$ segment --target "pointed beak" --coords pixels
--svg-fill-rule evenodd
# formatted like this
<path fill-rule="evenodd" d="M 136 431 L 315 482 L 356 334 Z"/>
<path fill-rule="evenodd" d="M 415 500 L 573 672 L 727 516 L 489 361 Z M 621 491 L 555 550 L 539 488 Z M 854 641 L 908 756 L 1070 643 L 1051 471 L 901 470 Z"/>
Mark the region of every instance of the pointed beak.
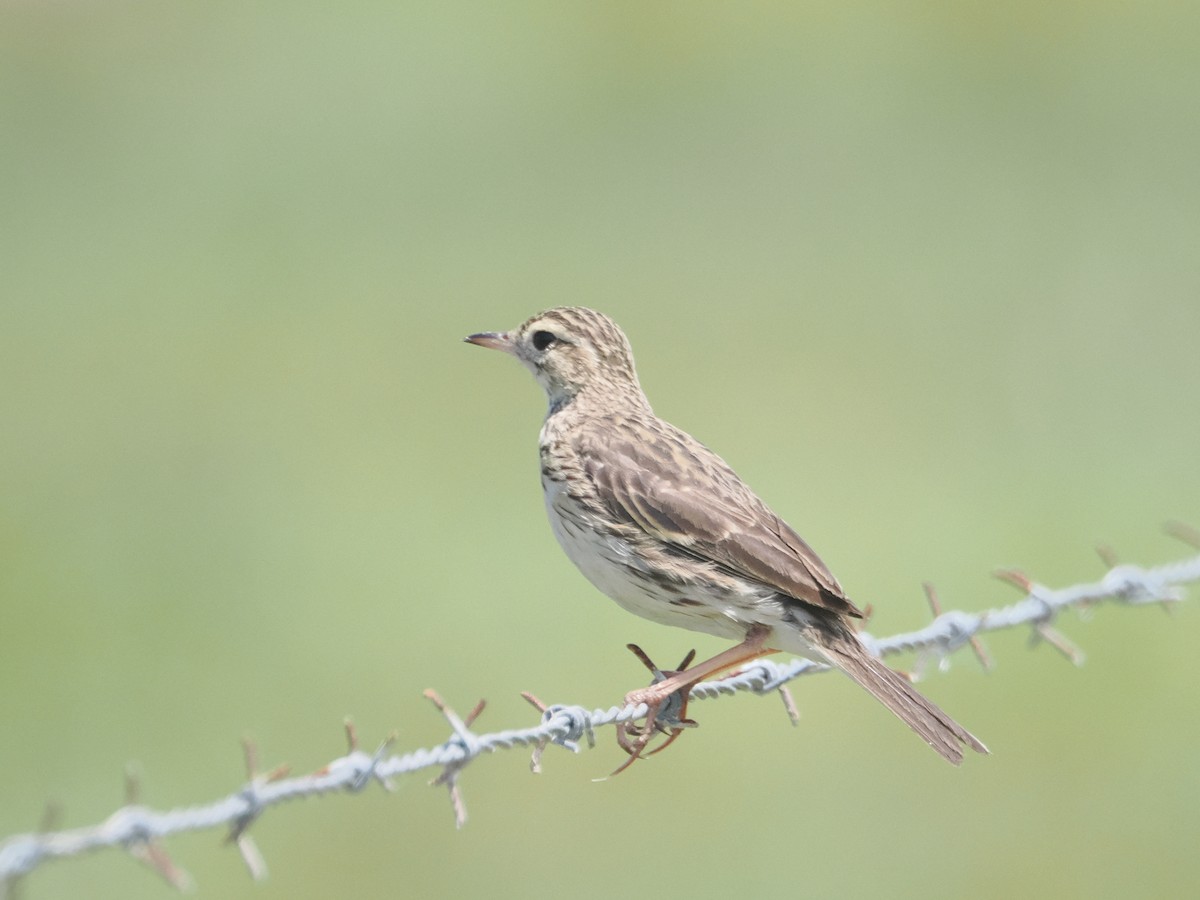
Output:
<path fill-rule="evenodd" d="M 471 335 L 463 339 L 468 343 L 487 348 L 498 350 L 515 355 L 516 349 L 509 333 L 484 332 Z"/>

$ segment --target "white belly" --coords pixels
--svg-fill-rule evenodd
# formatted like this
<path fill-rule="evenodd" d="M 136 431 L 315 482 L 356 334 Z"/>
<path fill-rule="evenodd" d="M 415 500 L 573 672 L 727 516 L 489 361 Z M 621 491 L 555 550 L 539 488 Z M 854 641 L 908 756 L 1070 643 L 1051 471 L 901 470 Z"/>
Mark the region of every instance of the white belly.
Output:
<path fill-rule="evenodd" d="M 719 589 L 713 584 L 696 583 L 686 586 L 666 583 L 654 573 L 626 539 L 593 529 L 578 505 L 567 495 L 560 482 L 544 480 L 545 499 L 552 530 L 567 555 L 593 585 L 628 611 L 652 621 L 739 641 L 743 639 L 750 625 L 760 622 L 774 625 L 783 610 L 777 603 L 765 604 L 758 598 L 736 590 Z"/>

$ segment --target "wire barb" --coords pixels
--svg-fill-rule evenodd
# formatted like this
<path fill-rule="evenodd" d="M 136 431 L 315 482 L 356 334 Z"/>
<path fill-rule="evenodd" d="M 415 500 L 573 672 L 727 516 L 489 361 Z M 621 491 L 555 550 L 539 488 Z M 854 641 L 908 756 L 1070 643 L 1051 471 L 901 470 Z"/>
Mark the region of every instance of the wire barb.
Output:
<path fill-rule="evenodd" d="M 463 719 L 456 714 L 433 689 L 427 689 L 424 693 L 425 697 L 433 702 L 451 726 L 455 734 L 453 740 L 458 742 L 463 752 L 461 758 L 445 763 L 442 772 L 429 783 L 433 786 L 445 785 L 448 789 L 455 818 L 456 828 L 460 829 L 466 824 L 468 816 L 459 781 L 459 777 L 462 771 L 484 748 L 476 736 L 470 731 L 470 727 L 486 707 L 486 700 L 480 699 L 470 713 Z"/>
<path fill-rule="evenodd" d="M 994 667 L 994 663 L 986 651 L 977 633 L 964 628 L 960 632 L 962 637 L 971 648 L 976 658 L 985 672 L 989 671 Z M 935 622 L 945 616 L 935 587 L 931 582 L 925 581 L 923 585 L 924 592 L 935 618 Z M 951 645 L 948 652 L 942 654 L 939 659 L 939 670 L 948 671 L 950 654 L 956 648 L 962 645 L 960 641 Z M 958 621 L 952 614 L 946 621 L 952 625 Z"/>
<path fill-rule="evenodd" d="M 126 766 L 124 777 L 124 790 L 126 805 L 111 817 L 109 821 L 123 815 L 129 819 L 132 826 L 129 837 L 122 842 L 129 855 L 157 873 L 170 886 L 181 892 L 191 892 L 194 888 L 194 882 L 185 870 L 176 865 L 163 845 L 160 838 L 144 825 L 145 811 L 139 804 L 141 789 L 140 776 L 136 768 L 131 764 Z"/>
<path fill-rule="evenodd" d="M 244 813 L 231 822 L 227 841 L 235 845 L 253 881 L 262 881 L 266 879 L 268 872 L 265 860 L 248 830 L 264 810 L 259 793 L 261 785 L 282 779 L 290 772 L 290 767 L 284 763 L 265 775 L 258 772 L 258 750 L 254 741 L 247 737 L 242 740 L 243 752 L 247 781 L 241 792 L 246 808 Z"/>
<path fill-rule="evenodd" d="M 1169 521 L 1164 525 L 1164 530 L 1167 534 L 1176 538 L 1196 549 L 1200 550 L 1200 529 L 1178 521 Z"/>
<path fill-rule="evenodd" d="M 531 755 L 530 767 L 532 774 L 541 774 L 541 760 L 545 750 L 552 739 L 548 736 L 539 739 L 535 745 Z M 545 722 L 548 709 L 545 703 L 529 691 L 521 691 L 520 696 L 537 709 L 542 715 L 542 721 Z"/>

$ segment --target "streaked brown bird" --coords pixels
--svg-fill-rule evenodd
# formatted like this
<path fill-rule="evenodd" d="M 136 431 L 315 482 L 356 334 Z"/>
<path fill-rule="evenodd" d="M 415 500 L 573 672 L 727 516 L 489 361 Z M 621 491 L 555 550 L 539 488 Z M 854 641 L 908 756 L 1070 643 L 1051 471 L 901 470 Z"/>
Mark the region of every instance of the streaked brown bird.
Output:
<path fill-rule="evenodd" d="M 465 341 L 512 354 L 530 369 L 547 394 L 549 407 L 539 438 L 542 486 L 553 532 L 571 560 L 595 586 L 628 610 L 650 620 L 738 641 L 738 645 L 696 666 L 627 695 L 627 702 L 648 704 L 645 740 L 665 699 L 707 677 L 768 653 L 784 650 L 836 666 L 873 695 L 953 765 L 962 762 L 963 745 L 986 754 L 984 745 L 865 648 L 854 632 L 854 621 L 864 616 L 810 546 L 776 514 L 716 454 L 684 432 L 655 416 L 640 386 L 629 341 L 611 318 L 587 308 L 555 308 L 536 315 L 511 332 L 471 334 Z M 644 740 L 630 752 L 640 755 Z"/>

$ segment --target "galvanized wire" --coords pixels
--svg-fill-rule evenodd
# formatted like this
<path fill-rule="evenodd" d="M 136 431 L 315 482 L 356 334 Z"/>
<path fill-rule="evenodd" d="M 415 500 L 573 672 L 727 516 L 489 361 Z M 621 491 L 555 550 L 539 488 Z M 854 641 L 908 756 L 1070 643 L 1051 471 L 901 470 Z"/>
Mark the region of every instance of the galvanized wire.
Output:
<path fill-rule="evenodd" d="M 432 767 L 442 770 L 433 783 L 448 787 L 459 827 L 467 820 L 458 778 L 466 767 L 481 755 L 521 746 L 534 748 L 533 767 L 537 772 L 543 749 L 552 744 L 577 752 L 585 744 L 593 746 L 595 729 L 639 719 L 648 712 L 644 704 L 593 709 L 567 704 L 545 705 L 526 695 L 541 710 L 540 722 L 528 727 L 476 734 L 471 727 L 483 704 L 463 719 L 430 690 L 426 692 L 451 726 L 452 735 L 442 744 L 397 755 L 390 754 L 391 737 L 371 753 L 360 749 L 354 729 L 348 724 L 349 752 L 308 775 L 290 776 L 285 772 L 257 773 L 252 746 L 247 748 L 249 780 L 232 794 L 208 804 L 158 811 L 138 804 L 132 787 L 129 802 L 97 825 L 14 835 L 0 844 L 0 897 L 21 877 L 48 861 L 108 848 L 121 848 L 148 865 L 178 889 L 188 889 L 192 883 L 188 875 L 175 865 L 162 845 L 162 839 L 181 832 L 227 827 L 254 878 L 265 876 L 266 867 L 246 830 L 265 812 L 287 801 L 338 792 L 358 793 L 374 782 L 390 789 L 392 778 Z M 997 574 L 1021 589 L 1024 597 L 1015 603 L 975 613 L 953 610 L 942 612 L 931 589 L 926 588 L 936 616 L 925 628 L 881 638 L 860 634 L 865 644 L 881 657 L 902 652 L 918 653 L 917 669 L 934 660 L 944 668 L 952 653 L 970 644 L 985 665 L 989 663 L 978 640 L 983 633 L 1028 626 L 1035 641 L 1048 643 L 1078 665 L 1083 653 L 1051 626 L 1058 614 L 1068 608 L 1085 608 L 1109 601 L 1128 605 L 1169 604 L 1183 600 L 1183 585 L 1200 580 L 1200 554 L 1179 561 L 1148 568 L 1132 565 L 1112 565 L 1100 581 L 1051 589 L 1012 571 Z M 714 698 L 741 692 L 764 694 L 782 689 L 795 678 L 828 670 L 828 666 L 802 659 L 779 662 L 764 659 L 745 666 L 734 675 L 696 685 L 692 699 Z"/>

